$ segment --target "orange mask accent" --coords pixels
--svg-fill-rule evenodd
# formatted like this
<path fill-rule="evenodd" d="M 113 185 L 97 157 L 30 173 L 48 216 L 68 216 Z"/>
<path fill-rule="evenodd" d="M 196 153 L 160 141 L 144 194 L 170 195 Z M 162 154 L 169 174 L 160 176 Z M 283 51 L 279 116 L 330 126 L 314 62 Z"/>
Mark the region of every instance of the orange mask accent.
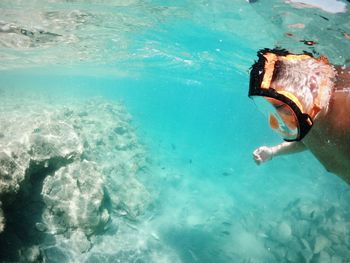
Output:
<path fill-rule="evenodd" d="M 269 89 L 270 87 L 274 71 L 275 65 L 275 64 L 278 60 L 278 56 L 276 54 L 272 53 L 267 53 L 263 56 L 266 58 L 265 69 L 264 67 L 265 72 L 262 83 L 261 84 L 261 88 L 265 89 Z"/>

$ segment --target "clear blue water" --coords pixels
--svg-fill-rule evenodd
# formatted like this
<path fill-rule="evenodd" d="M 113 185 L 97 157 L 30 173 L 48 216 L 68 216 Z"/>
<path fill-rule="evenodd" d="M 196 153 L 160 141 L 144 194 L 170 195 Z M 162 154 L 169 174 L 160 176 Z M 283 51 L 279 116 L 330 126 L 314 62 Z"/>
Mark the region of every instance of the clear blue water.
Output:
<path fill-rule="evenodd" d="M 40 28 L 59 35 L 42 34 L 31 38 L 24 35 L 16 36 L 3 33 L 0 45 L 1 67 L 0 88 L 4 97 L 22 97 L 33 100 L 40 98 L 61 101 L 68 99 L 84 99 L 99 96 L 110 101 L 122 101 L 132 116 L 138 139 L 145 146 L 148 163 L 146 171 L 139 174 L 139 179 L 149 191 L 153 200 L 151 206 L 133 223 L 142 231 L 150 231 L 158 245 L 146 244 L 154 262 L 347 262 L 350 258 L 350 187 L 334 175 L 327 173 L 320 163 L 308 152 L 279 158 L 257 167 L 252 159 L 252 151 L 260 145 L 273 145 L 281 140 L 269 130 L 265 120 L 247 96 L 249 70 L 258 49 L 278 45 L 296 52 L 304 50 L 317 54 L 324 53 L 335 63 L 347 65 L 350 43 L 345 34 L 350 34 L 349 13 L 330 13 L 318 8 L 298 8 L 286 1 L 259 1 L 252 3 L 243 0 L 225 1 L 105 1 L 90 1 L 51 1 L 46 5 L 37 0 L 30 4 L 24 1 L 2 1 L 0 20 L 36 32 Z M 111 254 L 113 243 L 94 246 L 87 254 L 72 258 L 70 262 L 81 262 L 91 253 Z M 114 257 L 105 262 L 145 262 Z M 314 46 L 306 46 L 299 40 L 312 40 L 318 43 Z M 133 229 L 130 229 L 130 242 L 124 234 L 124 242 L 132 244 Z M 348 9 L 350 3 L 341 1 Z M 334 218 L 329 215 L 329 211 L 335 214 Z M 335 243 L 334 234 L 339 237 Z"/>

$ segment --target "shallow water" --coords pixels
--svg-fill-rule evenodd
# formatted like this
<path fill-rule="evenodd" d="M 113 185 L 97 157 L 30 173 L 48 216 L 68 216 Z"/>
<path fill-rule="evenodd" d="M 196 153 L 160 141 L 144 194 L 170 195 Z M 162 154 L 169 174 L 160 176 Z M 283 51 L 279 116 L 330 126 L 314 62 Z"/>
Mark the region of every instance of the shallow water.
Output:
<path fill-rule="evenodd" d="M 3 208 L 7 224 L 0 241 L 2 246 L 0 255 L 3 261 L 30 260 L 24 253 L 39 248 L 39 255 L 35 260 L 48 262 L 348 262 L 350 255 L 350 191 L 347 184 L 326 171 L 310 153 L 282 157 L 258 167 L 253 161 L 251 154 L 258 145 L 279 143 L 280 139 L 268 129 L 264 119 L 247 96 L 249 67 L 256 58 L 256 50 L 266 47 L 281 46 L 295 52 L 307 51 L 316 55 L 326 54 L 334 64 L 349 65 L 350 36 L 349 3 L 344 1 L 333 1 L 335 11 L 293 3 L 298 1 L 256 1 L 252 4 L 242 0 L 226 1 L 107 1 L 33 1 L 29 4 L 25 1 L 1 1 L 0 66 L 1 120 L 14 118 L 13 124 L 23 115 L 28 128 L 44 114 L 50 120 L 60 118 L 50 112 L 61 112 L 63 107 L 78 113 L 75 118 L 92 141 L 106 131 L 102 127 L 113 127 L 113 121 L 99 117 L 88 119 L 95 129 L 90 129 L 84 115 L 106 116 L 103 107 L 95 114 L 93 109 L 105 103 L 121 103 L 132 117 L 131 125 L 126 126 L 132 138 L 137 137 L 137 147 L 115 152 L 113 148 L 91 148 L 88 154 L 90 159 L 103 167 L 101 175 L 105 183 L 109 202 L 103 202 L 100 208 L 108 211 L 110 218 L 104 231 L 83 235 L 74 224 L 65 232 L 51 232 L 47 219 L 42 220 L 49 230 L 32 232 L 33 224 L 41 223 L 43 209 L 29 210 L 15 202 L 13 206 L 24 210 L 17 215 L 9 205 Z M 88 249 L 74 248 L 82 240 L 90 242 Z M 114 195 L 124 206 L 113 209 Z M 120 109 L 115 120 L 123 119 L 127 113 Z M 41 181 L 38 186 L 37 196 L 42 204 Z M 64 114 L 60 122 L 75 123 Z M 92 98 L 94 102 L 89 106 L 79 106 Z M 31 122 L 31 110 L 39 115 Z M 142 155 L 141 161 L 131 158 L 137 154 Z M 315 41 L 315 45 L 307 45 L 304 41 Z M 44 176 L 55 176 L 51 170 Z M 24 222 L 17 219 L 24 215 Z"/>

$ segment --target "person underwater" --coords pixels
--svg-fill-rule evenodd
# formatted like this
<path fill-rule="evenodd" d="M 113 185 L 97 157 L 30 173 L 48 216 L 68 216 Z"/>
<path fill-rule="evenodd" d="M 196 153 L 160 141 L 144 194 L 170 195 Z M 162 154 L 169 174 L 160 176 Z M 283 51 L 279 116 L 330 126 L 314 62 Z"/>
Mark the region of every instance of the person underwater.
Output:
<path fill-rule="evenodd" d="M 270 127 L 284 139 L 282 143 L 272 147 L 262 146 L 256 149 L 253 153 L 254 160 L 259 165 L 276 157 L 282 155 L 300 152 L 309 149 L 328 171 L 338 175 L 350 185 L 350 70 L 345 67 L 330 64 L 326 56 L 315 57 L 310 53 L 293 54 L 283 49 L 263 49 L 258 52 L 258 60 L 253 65 L 250 72 L 250 83 L 248 95 L 267 118 Z"/>

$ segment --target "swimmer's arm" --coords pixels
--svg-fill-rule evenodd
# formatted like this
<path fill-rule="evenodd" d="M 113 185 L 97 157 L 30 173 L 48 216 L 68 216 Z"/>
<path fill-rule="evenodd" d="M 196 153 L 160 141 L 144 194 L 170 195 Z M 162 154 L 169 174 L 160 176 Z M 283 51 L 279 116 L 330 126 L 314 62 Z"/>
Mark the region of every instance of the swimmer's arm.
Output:
<path fill-rule="evenodd" d="M 284 142 L 280 144 L 272 147 L 262 146 L 257 149 L 253 152 L 253 157 L 255 161 L 258 165 L 262 163 L 270 160 L 274 157 L 276 157 L 282 155 L 291 154 L 301 152 L 307 149 L 305 145 L 301 142 Z"/>

